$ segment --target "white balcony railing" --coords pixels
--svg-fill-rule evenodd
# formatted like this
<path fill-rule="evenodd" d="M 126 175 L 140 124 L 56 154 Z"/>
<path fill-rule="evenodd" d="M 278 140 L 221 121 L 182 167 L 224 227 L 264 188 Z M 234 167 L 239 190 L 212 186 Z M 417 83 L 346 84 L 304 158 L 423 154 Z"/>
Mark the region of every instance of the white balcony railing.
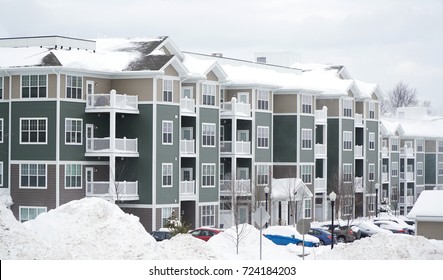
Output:
<path fill-rule="evenodd" d="M 315 110 L 315 122 L 318 124 L 326 124 L 327 122 L 327 107 L 324 106 L 322 109 L 323 110 Z"/>
<path fill-rule="evenodd" d="M 400 179 L 407 181 L 413 181 L 414 179 L 414 172 L 400 172 Z"/>
<path fill-rule="evenodd" d="M 406 147 L 400 148 L 400 156 L 407 157 L 413 157 L 414 153 L 414 151 L 412 147 L 409 148 L 405 146 Z"/>
<path fill-rule="evenodd" d="M 315 156 L 318 157 L 326 157 L 326 145 L 324 144 L 315 144 Z"/>
<path fill-rule="evenodd" d="M 314 181 L 314 186 L 315 192 L 322 192 L 326 191 L 326 178 L 315 178 Z"/>
<path fill-rule="evenodd" d="M 360 158 L 363 157 L 363 146 L 356 145 L 354 151 L 354 152 L 356 158 Z"/>
<path fill-rule="evenodd" d="M 235 143 L 235 149 L 236 149 L 235 153 L 238 154 L 251 154 L 251 142 L 249 141 L 238 141 L 236 142 Z M 227 154 L 234 153 L 232 143 L 232 141 L 221 141 L 220 144 L 220 153 L 225 154 Z"/>
<path fill-rule="evenodd" d="M 251 184 L 249 179 L 247 180 L 234 180 L 236 181 L 230 180 L 220 180 L 220 192 L 226 195 L 250 194 L 251 194 Z"/>
<path fill-rule="evenodd" d="M 138 111 L 138 96 L 135 95 L 117 94 L 115 90 L 111 90 L 110 94 L 87 94 L 86 110 L 101 109 L 122 109 L 130 111 Z"/>
<path fill-rule="evenodd" d="M 103 181 L 97 181 L 93 182 L 86 182 L 86 196 L 93 197 L 101 197 L 106 199 L 121 200 L 138 200 L 138 181 L 132 182 L 127 182 L 125 181 L 112 183 Z"/>
<path fill-rule="evenodd" d="M 364 125 L 363 122 L 362 114 L 360 114 L 356 113 L 354 117 L 354 123 L 356 127 L 360 127 Z"/>
<path fill-rule="evenodd" d="M 181 154 L 195 154 L 195 140 L 180 140 L 180 148 Z"/>
<path fill-rule="evenodd" d="M 250 104 L 232 101 L 230 102 L 224 102 L 222 105 L 221 115 L 243 116 L 251 117 L 251 108 Z"/>
<path fill-rule="evenodd" d="M 403 197 L 405 196 L 400 196 L 399 199 L 399 203 L 402 204 L 412 206 L 414 203 L 414 196 L 409 196 Z"/>
<path fill-rule="evenodd" d="M 102 152 L 104 153 L 109 152 L 132 153 L 138 153 L 138 139 L 116 138 L 114 144 L 114 149 L 115 150 L 111 151 L 111 140 L 108 136 L 104 138 L 93 138 L 87 139 L 86 148 L 86 153 L 98 153 Z"/>
<path fill-rule="evenodd" d="M 188 196 L 196 194 L 195 193 L 195 181 L 193 180 L 191 181 L 181 181 L 180 184 L 180 195 Z"/>
<path fill-rule="evenodd" d="M 382 153 L 382 157 L 386 158 L 387 156 L 388 158 L 388 150 L 389 152 L 388 147 L 382 147 L 381 151 Z"/>
<path fill-rule="evenodd" d="M 182 98 L 180 101 L 180 108 L 181 112 L 186 113 L 195 113 L 195 99 Z"/>
<path fill-rule="evenodd" d="M 388 182 L 388 173 L 384 172 L 382 172 L 382 182 Z"/>

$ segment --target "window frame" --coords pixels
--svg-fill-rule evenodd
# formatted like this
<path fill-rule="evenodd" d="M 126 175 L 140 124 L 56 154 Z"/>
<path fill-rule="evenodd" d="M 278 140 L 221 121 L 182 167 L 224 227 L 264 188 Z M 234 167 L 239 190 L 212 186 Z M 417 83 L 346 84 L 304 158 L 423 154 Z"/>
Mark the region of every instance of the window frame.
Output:
<path fill-rule="evenodd" d="M 163 79 L 162 97 L 162 101 L 165 102 L 172 103 L 173 101 L 173 87 L 174 87 L 172 79 Z"/>
<path fill-rule="evenodd" d="M 34 118 L 19 118 L 20 126 L 20 144 L 27 145 L 46 145 L 48 140 L 48 118 L 44 117 L 36 117 Z M 40 141 L 34 142 L 24 142 L 23 139 L 23 132 L 24 134 L 23 127 L 23 121 L 28 121 L 28 137 L 29 141 L 31 138 L 30 136 L 31 132 L 33 132 L 30 128 L 30 121 L 34 121 L 32 120 L 37 121 L 37 132 L 36 130 L 37 136 L 37 141 L 39 138 L 39 132 L 40 134 L 39 125 L 39 121 L 44 120 L 45 122 L 45 128 L 44 132 L 45 136 L 45 141 L 43 142 L 38 142 Z"/>
<path fill-rule="evenodd" d="M 162 163 L 162 187 L 165 188 L 172 188 L 173 186 L 173 163 Z M 165 180 L 166 178 L 166 182 L 165 184 Z"/>
<path fill-rule="evenodd" d="M 375 133 L 373 132 L 369 132 L 368 139 L 368 144 L 369 150 L 375 150 Z"/>
<path fill-rule="evenodd" d="M 416 175 L 419 176 L 423 176 L 423 171 L 424 163 L 422 162 L 417 162 L 416 171 Z"/>
<path fill-rule="evenodd" d="M 44 99 L 48 98 L 48 75 L 46 74 L 41 75 L 39 74 L 29 74 L 27 75 L 21 75 L 20 78 L 20 95 L 21 99 Z M 37 78 L 37 85 L 35 86 L 31 86 L 31 81 L 33 80 L 30 78 L 34 76 L 38 77 Z M 33 97 L 32 94 L 32 89 L 30 89 L 34 87 L 36 87 L 37 94 L 38 95 Z M 44 86 L 39 84 L 42 82 L 39 80 L 43 77 L 45 77 L 45 82 Z M 24 88 L 28 88 L 28 96 L 26 97 L 22 94 L 24 94 Z M 26 87 L 24 84 L 24 77 L 28 77 L 28 84 Z M 44 96 L 40 96 L 40 92 L 41 88 L 44 88 Z"/>
<path fill-rule="evenodd" d="M 0 118 L 0 143 L 3 143 L 4 141 L 4 119 L 2 118 Z"/>
<path fill-rule="evenodd" d="M 47 164 L 37 163 L 20 163 L 19 166 L 19 189 L 47 189 L 47 178 L 48 166 Z M 35 176 L 36 184 L 35 186 L 30 186 L 31 178 L 31 176 Z M 44 186 L 38 186 L 39 178 L 41 177 L 45 178 L 44 179 Z M 31 165 L 36 165 L 36 174 L 31 174 Z M 28 186 L 23 185 L 23 176 L 27 176 Z M 40 174 L 39 175 L 41 165 L 42 166 L 44 166 L 44 175 Z M 27 167 L 27 174 L 23 174 L 25 164 Z"/>
<path fill-rule="evenodd" d="M 390 144 L 391 148 L 391 151 L 395 151 L 395 152 L 399 151 L 399 138 L 391 138 Z M 395 150 L 394 148 L 395 146 Z"/>
<path fill-rule="evenodd" d="M 77 118 L 65 118 L 65 145 L 83 145 L 83 119 Z M 80 126 L 81 130 L 79 131 L 68 131 L 68 122 L 71 122 L 71 126 L 69 127 L 73 128 L 72 122 L 80 122 Z M 71 142 L 67 142 L 68 139 L 67 138 L 69 132 L 71 135 Z M 77 141 L 73 142 L 72 141 L 72 135 L 75 135 L 74 139 Z M 80 137 L 80 142 L 77 142 L 78 137 Z M 79 124 L 76 124 L 76 128 L 77 126 Z"/>
<path fill-rule="evenodd" d="M 301 149 L 304 150 L 312 150 L 312 137 L 313 139 L 312 129 L 310 129 L 302 128 L 301 139 L 302 145 Z"/>
<path fill-rule="evenodd" d="M 351 131 L 343 131 L 343 151 L 352 151 L 353 147 L 353 132 Z M 348 146 L 347 143 L 349 144 L 349 148 L 346 146 Z M 351 139 L 348 139 L 349 138 Z"/>
<path fill-rule="evenodd" d="M 68 163 L 70 164 L 65 164 L 65 175 L 64 177 L 65 181 L 64 188 L 67 189 L 82 189 L 83 187 L 83 183 L 82 185 L 83 179 L 83 168 L 82 164 L 72 163 Z M 76 174 L 72 175 L 73 174 L 68 174 L 68 166 L 69 166 L 71 171 L 74 166 L 76 171 L 80 171 L 80 174 Z M 75 185 L 76 186 L 72 186 L 72 183 L 74 179 Z M 67 181 L 71 182 L 70 186 L 69 187 Z M 79 187 L 77 183 L 81 183 Z"/>
<path fill-rule="evenodd" d="M 83 98 L 83 77 L 81 76 L 70 75 L 66 75 L 66 85 L 65 90 L 66 88 L 65 96 L 67 99 L 82 100 Z M 72 97 L 72 93 L 74 89 L 76 97 Z M 70 92 L 71 96 L 67 96 L 70 88 Z M 73 85 L 75 80 L 75 86 Z M 80 86 L 78 86 L 78 85 L 80 81 Z"/>
<path fill-rule="evenodd" d="M 301 101 L 302 106 L 302 110 L 301 110 L 303 114 L 312 114 L 313 112 L 313 100 L 312 96 L 308 95 L 301 95 L 302 103 Z"/>
<path fill-rule="evenodd" d="M 269 174 L 270 166 L 267 164 L 257 164 L 257 175 L 256 173 L 257 181 L 257 186 L 267 186 L 269 183 Z"/>
<path fill-rule="evenodd" d="M 202 94 L 201 92 L 202 100 L 202 105 L 207 106 L 216 106 L 217 86 L 216 84 L 208 83 L 203 83 L 202 86 Z"/>
<path fill-rule="evenodd" d="M 370 163 L 368 166 L 368 181 L 372 182 L 375 181 L 375 165 L 374 163 Z"/>
<path fill-rule="evenodd" d="M 424 150 L 424 140 L 422 139 L 417 139 L 416 142 L 416 151 L 419 152 L 423 152 Z"/>
<path fill-rule="evenodd" d="M 304 164 L 306 165 L 300 165 L 300 176 L 302 181 L 306 184 L 312 184 L 312 165 L 308 165 Z"/>
<path fill-rule="evenodd" d="M 312 202 L 311 198 L 307 198 L 303 200 L 303 217 L 304 219 L 308 219 L 312 218 Z"/>
<path fill-rule="evenodd" d="M 201 226 L 206 227 L 211 227 L 215 226 L 215 205 L 201 205 Z"/>
<path fill-rule="evenodd" d="M 375 119 L 375 103 L 373 102 L 369 102 L 368 105 L 368 111 L 369 113 L 368 118 L 371 119 Z"/>
<path fill-rule="evenodd" d="M 167 220 L 171 217 L 172 217 L 173 211 L 174 213 L 173 207 L 162 207 L 161 210 L 161 227 L 165 227 L 166 225 Z M 166 216 L 167 214 L 167 218 Z"/>
<path fill-rule="evenodd" d="M 353 110 L 354 104 L 353 99 L 343 99 L 342 105 L 343 103 L 343 109 L 342 111 L 343 117 L 352 117 L 353 115 Z"/>
<path fill-rule="evenodd" d="M 202 143 L 202 147 L 216 147 L 216 124 L 214 123 L 202 123 L 202 131 L 201 135 L 202 139 L 201 145 Z"/>
<path fill-rule="evenodd" d="M 214 163 L 202 163 L 201 178 L 201 187 L 204 188 L 215 188 L 216 184 L 216 167 Z M 206 184 L 208 183 L 213 183 L 211 184 Z M 211 170 L 212 168 L 213 170 L 213 171 Z M 212 179 L 210 178 L 213 177 Z"/>
<path fill-rule="evenodd" d="M 39 206 L 19 206 L 19 221 L 22 223 L 26 221 L 29 221 L 34 219 L 39 215 L 47 212 L 47 207 Z M 39 211 L 40 210 L 45 210 L 37 214 L 34 218 L 25 220 L 22 219 L 22 211 L 23 209 L 27 209 L 28 211 L 28 218 L 29 216 L 29 210 L 32 209 L 36 209 L 38 213 Z"/>
<path fill-rule="evenodd" d="M 391 162 L 391 177 L 398 177 L 398 171 L 399 173 L 398 166 L 399 168 L 398 163 L 398 162 Z"/>
<path fill-rule="evenodd" d="M 257 126 L 257 149 L 269 149 L 269 126 Z"/>
<path fill-rule="evenodd" d="M 343 166 L 343 176 L 342 174 L 343 179 L 343 183 L 352 183 L 353 171 L 353 164 L 348 163 L 344 163 Z M 349 171 L 351 172 L 348 172 Z"/>
<path fill-rule="evenodd" d="M 167 120 L 163 120 L 162 123 L 162 145 L 173 145 L 173 129 L 174 131 L 173 125 L 174 125 L 173 121 Z M 168 141 L 165 141 L 166 140 Z"/>
<path fill-rule="evenodd" d="M 257 90 L 257 110 L 260 110 L 269 111 L 269 105 L 270 101 L 269 92 L 268 90 Z"/>

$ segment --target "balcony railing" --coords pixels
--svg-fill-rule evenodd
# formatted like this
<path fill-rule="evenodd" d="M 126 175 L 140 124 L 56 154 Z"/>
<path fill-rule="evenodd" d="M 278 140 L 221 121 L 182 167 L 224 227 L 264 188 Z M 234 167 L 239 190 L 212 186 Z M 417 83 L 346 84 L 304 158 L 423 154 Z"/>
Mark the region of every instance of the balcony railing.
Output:
<path fill-rule="evenodd" d="M 180 195 L 183 196 L 191 196 L 195 195 L 195 181 L 193 180 L 191 181 L 181 181 L 180 184 Z"/>
<path fill-rule="evenodd" d="M 414 155 L 414 151 L 412 147 L 411 148 L 405 147 L 401 148 L 400 149 L 400 156 L 407 157 L 413 157 Z"/>
<path fill-rule="evenodd" d="M 412 206 L 414 203 L 414 196 L 409 196 L 403 197 L 405 196 L 400 196 L 399 199 L 399 203 L 402 204 L 409 206 Z"/>
<path fill-rule="evenodd" d="M 322 109 L 323 110 L 315 110 L 315 120 L 316 124 L 326 124 L 327 122 L 327 107 L 324 106 Z"/>
<path fill-rule="evenodd" d="M 251 142 L 249 141 L 238 141 L 236 142 L 235 143 L 235 153 L 238 154 L 247 154 L 247 155 L 251 154 Z M 232 146 L 232 141 L 221 141 L 220 144 L 220 153 L 225 154 L 233 153 Z"/>
<path fill-rule="evenodd" d="M 388 174 L 389 173 L 383 172 L 382 172 L 382 182 L 388 182 L 388 177 L 389 179 Z"/>
<path fill-rule="evenodd" d="M 242 103 L 240 103 L 233 101 L 229 102 L 224 102 L 222 106 L 221 115 L 243 116 L 251 117 L 251 108 L 250 104 Z"/>
<path fill-rule="evenodd" d="M 129 95 L 123 94 L 117 94 L 115 90 L 111 90 L 110 94 L 87 94 L 86 110 L 103 109 L 120 109 L 128 111 L 138 111 L 138 96 Z"/>
<path fill-rule="evenodd" d="M 180 148 L 181 154 L 195 154 L 195 140 L 180 140 Z"/>
<path fill-rule="evenodd" d="M 326 178 L 315 178 L 314 181 L 314 186 L 315 192 L 322 192 L 326 191 Z"/>
<path fill-rule="evenodd" d="M 388 158 L 388 150 L 389 152 L 388 147 L 382 147 L 381 151 L 382 153 L 382 157 L 386 158 L 387 156 Z"/>
<path fill-rule="evenodd" d="M 363 121 L 362 114 L 360 114 L 356 113 L 354 117 L 354 123 L 356 127 L 359 127 L 364 126 Z"/>
<path fill-rule="evenodd" d="M 103 181 L 97 181 L 93 182 L 86 182 L 86 196 L 91 197 L 101 197 L 107 199 L 127 201 L 130 200 L 139 200 L 138 193 L 138 181 L 132 182 L 125 182 L 127 181 L 120 182 L 116 182 L 113 184 L 108 181 L 107 182 Z"/>
<path fill-rule="evenodd" d="M 400 179 L 407 181 L 413 181 L 414 179 L 414 172 L 400 172 Z"/>
<path fill-rule="evenodd" d="M 114 149 L 115 150 L 111 151 L 111 139 L 108 137 L 104 138 L 95 138 L 87 139 L 86 148 L 86 153 L 112 153 L 110 152 L 119 153 L 123 153 L 138 154 L 138 139 L 116 138 L 114 144 Z"/>
<path fill-rule="evenodd" d="M 230 180 L 220 180 L 220 192 L 226 195 L 251 194 L 251 184 L 249 179 L 247 180 L 234 180 L 236 181 Z"/>
<path fill-rule="evenodd" d="M 363 157 L 363 146 L 356 145 L 354 150 L 354 154 L 356 158 L 359 158 Z"/>
<path fill-rule="evenodd" d="M 195 113 L 195 99 L 182 98 L 180 101 L 180 109 L 182 113 Z"/>
<path fill-rule="evenodd" d="M 324 144 L 315 144 L 315 156 L 318 157 L 326 157 L 326 145 Z"/>

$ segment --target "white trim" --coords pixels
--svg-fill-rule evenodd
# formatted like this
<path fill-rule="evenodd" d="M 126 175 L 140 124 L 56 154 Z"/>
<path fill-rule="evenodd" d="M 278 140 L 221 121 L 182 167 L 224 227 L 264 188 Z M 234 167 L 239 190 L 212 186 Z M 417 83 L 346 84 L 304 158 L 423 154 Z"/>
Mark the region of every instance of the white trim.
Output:
<path fill-rule="evenodd" d="M 301 150 L 312 150 L 313 144 L 313 135 L 312 131 L 314 131 L 310 128 L 302 128 L 301 131 Z M 303 141 L 309 141 L 309 147 L 303 147 L 304 145 Z M 304 138 L 305 134 L 309 134 L 310 138 L 308 139 Z"/>
<path fill-rule="evenodd" d="M 173 145 L 173 140 L 174 134 L 173 136 L 174 126 L 174 122 L 170 120 L 163 120 L 162 123 L 162 131 L 161 135 L 162 139 L 162 145 Z M 166 134 L 171 135 L 171 142 L 165 142 L 164 139 L 164 135 Z M 171 130 L 170 132 L 168 131 L 165 132 L 165 124 L 171 125 Z"/>
<path fill-rule="evenodd" d="M 68 190 L 79 189 L 83 189 L 83 165 L 78 163 L 66 163 L 68 164 L 64 164 L 64 189 Z M 67 177 L 67 166 L 70 165 L 72 169 L 72 166 L 80 166 L 80 187 L 76 186 L 77 187 L 67 187 L 66 181 Z M 89 166 L 88 168 L 90 168 Z"/>
<path fill-rule="evenodd" d="M 174 99 L 174 79 L 172 79 L 168 76 L 164 76 L 164 78 L 162 78 L 162 92 L 161 90 L 162 96 L 161 101 L 165 103 L 172 103 Z M 166 86 L 170 86 L 169 85 L 170 82 L 171 90 L 170 88 L 171 96 L 171 101 L 165 100 L 165 95 L 164 95 L 166 90 L 165 89 Z M 168 91 L 169 93 L 169 90 Z"/>
<path fill-rule="evenodd" d="M 216 147 L 217 142 L 216 125 L 215 123 L 202 123 L 201 127 L 202 127 L 201 137 L 201 141 L 202 147 L 207 147 L 211 148 Z M 208 132 L 204 130 L 204 126 L 214 127 L 212 128 L 214 129 L 211 128 L 209 132 L 210 132 L 213 130 L 214 134 L 214 143 L 215 144 L 211 145 L 204 144 L 204 142 L 203 140 L 205 136 L 208 137 L 212 137 L 212 135 L 205 134 L 205 132 Z"/>
<path fill-rule="evenodd" d="M 23 145 L 46 145 L 48 141 L 48 118 L 46 117 L 27 117 L 25 118 L 19 118 L 19 132 L 20 134 L 19 139 L 19 143 Z M 45 142 L 23 142 L 22 139 L 22 120 L 29 120 L 27 121 L 34 120 L 44 120 L 46 121 L 45 130 Z M 37 129 L 38 127 L 38 122 L 37 124 Z M 37 138 L 38 140 L 38 136 L 37 134 Z"/>
<path fill-rule="evenodd" d="M 353 149 L 353 132 L 351 131 L 343 131 L 343 139 L 342 148 L 343 146 L 342 150 L 345 151 L 352 151 Z M 345 142 L 345 134 L 348 136 L 347 138 L 349 138 L 349 136 L 350 134 L 350 142 L 348 139 L 346 139 L 346 141 L 351 143 L 350 145 L 350 149 L 345 149 L 345 144 L 344 146 Z"/>
<path fill-rule="evenodd" d="M 84 77 L 80 75 L 65 74 L 65 98 L 71 100 L 84 100 L 85 98 L 86 93 L 83 86 L 84 84 Z M 76 79 L 81 78 L 81 86 L 79 87 L 73 87 L 71 83 L 71 85 L 70 88 L 81 89 L 81 98 L 75 98 L 69 97 L 67 96 L 68 92 L 68 77 L 75 77 Z M 71 91 L 71 95 L 72 97 L 72 93 Z"/>
<path fill-rule="evenodd" d="M 65 132 L 64 130 L 65 145 L 83 145 L 83 119 L 79 118 L 65 118 Z M 81 123 L 80 137 L 80 143 L 76 142 L 67 142 L 66 136 L 67 132 L 67 121 L 80 121 Z M 76 134 L 79 132 L 77 131 L 70 131 L 71 133 L 73 132 Z M 71 125 L 72 127 L 72 122 Z M 77 139 L 76 137 L 75 140 Z M 72 138 L 71 139 L 72 141 Z"/>
<path fill-rule="evenodd" d="M 173 174 L 174 172 L 173 167 L 173 163 L 162 163 L 162 176 L 161 174 L 162 186 L 164 188 L 172 188 L 173 186 Z M 163 177 L 166 176 L 164 175 L 169 176 L 169 174 L 165 174 L 164 172 L 164 168 L 167 166 L 171 167 L 170 168 L 171 185 L 164 185 L 163 182 Z"/>
<path fill-rule="evenodd" d="M 28 213 L 29 211 L 29 209 L 44 209 L 45 212 L 42 213 L 46 213 L 47 211 L 47 207 L 43 206 L 19 206 L 19 220 L 21 223 L 22 219 L 21 210 L 24 208 L 28 208 Z M 30 219 L 26 220 L 29 221 L 29 220 Z"/>
<path fill-rule="evenodd" d="M 26 74 L 20 74 L 20 97 L 19 99 L 27 101 L 40 99 L 41 101 L 42 99 L 44 100 L 48 99 L 48 78 L 49 74 L 36 74 L 28 73 Z M 30 97 L 23 97 L 23 91 L 22 93 L 23 85 L 23 76 L 29 76 L 29 83 L 31 82 L 30 76 L 46 76 L 46 88 L 45 97 L 31 97 L 31 92 L 32 91 L 29 91 L 29 95 Z M 37 82 L 39 85 L 40 80 L 38 78 Z M 32 87 L 29 84 L 29 89 Z M 36 86 L 39 87 L 39 86 L 40 85 Z"/>
<path fill-rule="evenodd" d="M 215 188 L 217 180 L 218 177 L 219 179 L 219 176 L 217 176 L 216 164 L 214 163 L 202 163 L 201 166 L 201 183 L 202 181 L 201 187 L 204 188 Z M 203 176 L 212 176 L 211 174 L 205 175 L 204 172 L 204 166 L 213 166 L 214 170 L 214 185 L 203 185 L 204 179 L 203 181 Z"/>
<path fill-rule="evenodd" d="M 3 143 L 4 141 L 4 119 L 2 118 L 0 118 L 0 143 Z"/>
<path fill-rule="evenodd" d="M 1 174 L 0 179 L 0 186 L 3 186 L 4 170 L 4 166 L 3 161 L 0 161 L 0 176 Z"/>
<path fill-rule="evenodd" d="M 257 149 L 264 149 L 268 150 L 270 145 L 269 146 L 270 142 L 269 126 L 257 126 L 256 132 L 257 136 Z M 259 137 L 262 132 L 263 135 L 263 132 L 267 132 L 265 136 L 267 137 L 261 137 L 260 139 L 267 139 L 267 145 L 265 146 L 259 146 L 260 141 L 259 141 Z M 261 131 L 259 130 L 265 130 L 263 131 L 259 132 Z"/>
<path fill-rule="evenodd" d="M 33 162 L 35 163 L 23 163 L 19 165 L 19 175 L 18 173 L 19 179 L 19 189 L 37 189 L 41 190 L 43 189 L 47 189 L 47 179 L 48 165 L 49 164 Z M 38 173 L 39 165 L 44 165 L 45 167 L 45 186 L 43 187 L 33 187 L 35 186 L 30 187 L 26 186 L 22 186 L 22 165 L 24 165 L 24 164 L 28 165 L 28 179 L 30 175 L 29 172 L 29 165 L 33 164 L 37 165 L 37 170 L 36 168 L 37 176 L 36 174 L 38 183 Z"/>

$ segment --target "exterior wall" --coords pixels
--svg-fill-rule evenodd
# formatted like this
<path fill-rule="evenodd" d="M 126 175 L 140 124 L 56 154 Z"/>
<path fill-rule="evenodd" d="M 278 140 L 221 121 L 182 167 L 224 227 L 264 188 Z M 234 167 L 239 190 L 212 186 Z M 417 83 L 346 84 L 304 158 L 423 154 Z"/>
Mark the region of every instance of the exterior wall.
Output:
<path fill-rule="evenodd" d="M 65 179 L 65 166 L 63 163 L 60 167 L 59 186 L 60 184 L 59 192 L 60 190 L 60 205 L 64 204 L 73 200 L 78 200 L 84 198 L 86 194 L 86 183 L 85 174 L 86 174 L 84 165 L 82 168 L 82 188 L 80 189 L 72 189 L 66 188 Z"/>
<path fill-rule="evenodd" d="M 274 94 L 273 103 L 274 101 L 274 107 L 273 112 L 276 113 L 283 113 L 281 114 L 290 113 L 297 113 L 297 107 L 298 109 L 297 102 L 297 95 L 293 94 Z"/>
<path fill-rule="evenodd" d="M 6 76 L 3 76 L 3 100 L 10 100 L 9 92 L 10 88 L 9 81 L 10 81 L 10 77 Z M 0 102 L 2 101 L 0 98 Z"/>
<path fill-rule="evenodd" d="M 298 130 L 297 129 L 297 116 L 293 115 L 286 116 L 278 115 L 274 115 L 273 134 L 272 138 L 274 139 L 273 146 L 273 162 L 297 162 L 297 152 L 298 148 L 297 137 Z"/>
<path fill-rule="evenodd" d="M 425 155 L 425 173 L 424 171 L 425 177 L 425 184 L 428 185 L 432 185 L 436 184 L 436 176 L 438 171 L 437 168 L 436 163 L 437 165 L 436 158 L 436 154 L 432 154 L 428 153 L 426 154 Z"/>
<path fill-rule="evenodd" d="M 251 143 L 255 143 L 255 161 L 258 162 L 268 162 L 268 163 L 272 161 L 272 156 L 271 158 L 273 144 L 272 129 L 273 129 L 272 124 L 272 114 L 270 113 L 266 113 L 256 112 L 255 115 L 255 130 L 257 133 L 257 126 L 268 126 L 269 128 L 269 148 L 266 149 L 257 147 L 257 136 L 258 135 L 252 136 L 256 138 L 250 140 L 255 140 Z"/>
<path fill-rule="evenodd" d="M 215 81 L 218 82 L 218 77 L 213 73 L 215 72 L 211 71 L 206 75 L 207 80 L 211 81 Z"/>
<path fill-rule="evenodd" d="M 416 227 L 417 231 L 416 235 L 424 236 L 425 237 L 429 239 L 443 240 L 443 222 L 431 222 L 417 221 Z"/>
<path fill-rule="evenodd" d="M 114 79 L 111 83 L 111 88 L 116 90 L 118 94 L 137 95 L 139 102 L 153 102 L 153 79 Z"/>
<path fill-rule="evenodd" d="M 134 215 L 138 217 L 140 222 L 148 232 L 150 232 L 154 230 L 152 227 L 152 208 L 142 208 L 136 207 L 138 208 L 125 207 L 121 207 L 124 212 Z M 161 211 L 160 214 L 161 216 Z"/>
<path fill-rule="evenodd" d="M 340 99 L 317 99 L 316 104 L 317 111 L 323 108 L 323 106 L 326 106 L 328 109 L 328 116 L 331 117 L 337 117 L 341 115 L 340 109 Z"/>
<path fill-rule="evenodd" d="M 300 156 L 300 162 L 306 163 L 307 162 L 312 163 L 316 160 L 314 159 L 315 151 L 315 121 L 314 116 L 305 115 L 301 115 L 300 117 L 299 115 L 300 121 L 300 127 L 298 132 L 300 135 L 300 143 L 301 141 L 302 129 L 311 129 L 312 131 L 312 144 L 311 149 L 307 150 L 303 150 L 301 144 L 301 142 L 299 146 Z"/>
<path fill-rule="evenodd" d="M 0 142 L 0 162 L 3 162 L 3 168 L 2 172 L 3 176 L 3 183 L 1 187 L 0 185 L 0 188 L 4 188 L 8 187 L 9 169 L 9 160 L 8 156 L 9 148 L 9 132 L 8 134 L 9 128 L 9 103 L 5 102 L 0 102 L 0 119 L 3 119 L 3 142 Z"/>

